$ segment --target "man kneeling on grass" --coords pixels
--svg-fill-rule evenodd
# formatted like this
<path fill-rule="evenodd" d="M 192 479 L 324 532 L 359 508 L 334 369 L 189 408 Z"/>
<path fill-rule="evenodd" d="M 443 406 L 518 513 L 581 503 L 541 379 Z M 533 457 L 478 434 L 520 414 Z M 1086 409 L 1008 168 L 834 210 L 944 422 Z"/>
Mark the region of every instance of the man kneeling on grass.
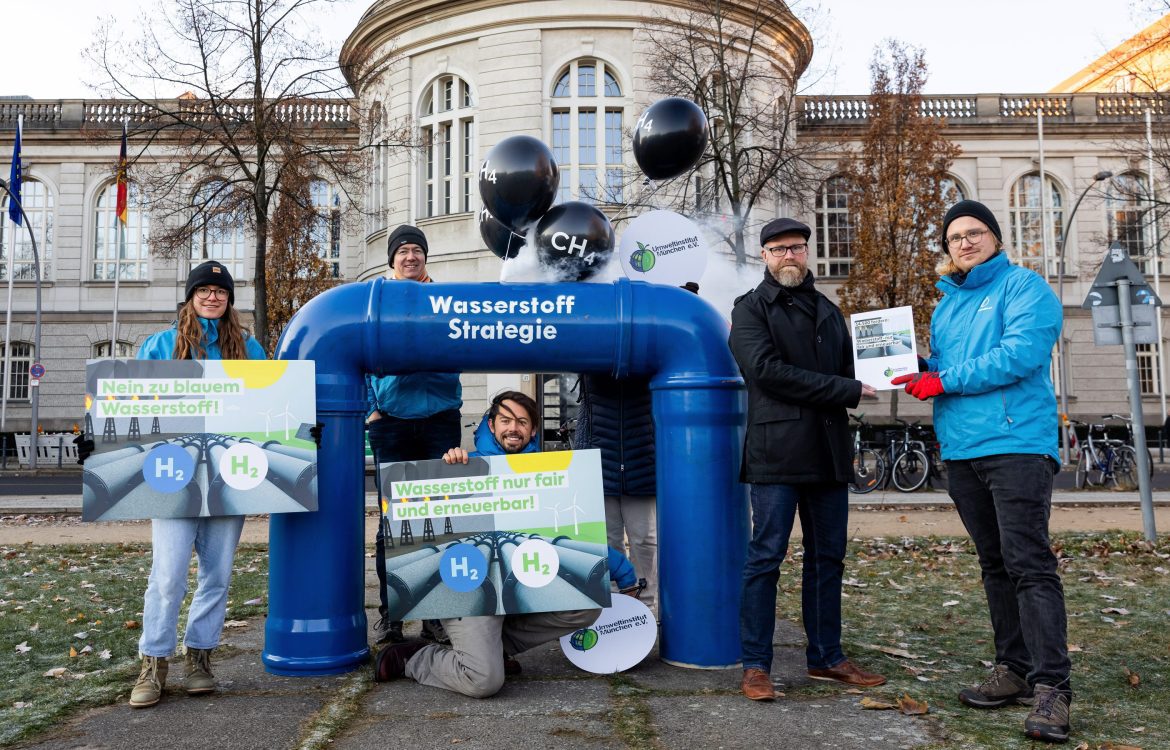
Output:
<path fill-rule="evenodd" d="M 375 665 L 375 680 L 380 682 L 403 676 L 412 678 L 421 684 L 443 688 L 475 698 L 489 698 L 501 689 L 506 675 L 520 673 L 521 666 L 513 656 L 590 625 L 599 617 L 601 609 L 591 609 L 501 616 L 476 616 L 441 620 L 452 643 L 449 647 L 418 640 L 388 646 L 378 653 Z M 486 456 L 535 452 L 539 413 L 536 403 L 524 393 L 509 391 L 495 397 L 486 416 L 475 433 L 476 451 L 469 456 Z M 468 462 L 469 454 L 457 446 L 444 453 L 443 460 L 448 464 Z"/>

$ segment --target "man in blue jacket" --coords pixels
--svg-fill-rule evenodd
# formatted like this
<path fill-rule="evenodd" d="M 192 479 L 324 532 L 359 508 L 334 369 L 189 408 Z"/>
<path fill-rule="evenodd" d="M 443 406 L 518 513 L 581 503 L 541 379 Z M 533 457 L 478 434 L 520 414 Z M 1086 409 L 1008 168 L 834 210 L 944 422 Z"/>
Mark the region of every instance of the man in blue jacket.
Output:
<path fill-rule="evenodd" d="M 368 418 L 369 441 L 376 463 L 438 459 L 447 448 L 460 440 L 461 385 L 458 373 L 423 373 L 381 377 L 367 375 Z M 388 278 L 426 283 L 431 281 L 426 269 L 428 250 L 427 239 L 422 231 L 410 225 L 403 225 L 395 229 L 388 241 Z M 394 533 L 380 522 L 375 545 L 377 574 L 379 578 L 380 616 L 374 630 L 375 643 L 403 642 L 402 622 L 389 622 L 385 574 L 385 535 Z M 446 640 L 437 628 L 424 624 L 423 634 L 438 640 Z"/>
<path fill-rule="evenodd" d="M 1029 737 L 1060 743 L 1068 739 L 1071 692 L 1064 595 L 1048 532 L 1053 475 L 1058 468 L 1057 413 L 1049 360 L 1062 325 L 1062 307 L 1045 280 L 1032 271 L 1012 264 L 1002 249 L 1000 226 L 989 209 L 977 201 L 963 200 L 948 210 L 943 222 L 943 249 L 947 256 L 938 266 L 943 296 L 932 315 L 930 356 L 927 371 L 891 380 L 922 401 L 934 397 L 934 420 L 949 478 L 949 492 L 977 551 L 995 639 L 996 663 L 987 680 L 958 694 L 965 705 L 988 710 L 1015 703 L 1033 703 L 1024 731 Z"/>
<path fill-rule="evenodd" d="M 507 674 L 518 674 L 521 665 L 511 657 L 590 625 L 600 616 L 600 608 L 503 616 L 477 616 L 442 620 L 452 643 L 449 647 L 420 641 L 409 641 L 388 646 L 378 653 L 375 664 L 375 680 L 381 682 L 407 675 L 422 684 L 446 689 L 476 698 L 488 698 L 500 690 Z M 521 392 L 506 391 L 493 398 L 488 413 L 475 432 L 476 451 L 470 454 L 460 447 L 451 448 L 442 457 L 447 464 L 467 463 L 469 456 L 490 456 L 537 452 L 538 447 L 539 410 L 534 400 Z"/>

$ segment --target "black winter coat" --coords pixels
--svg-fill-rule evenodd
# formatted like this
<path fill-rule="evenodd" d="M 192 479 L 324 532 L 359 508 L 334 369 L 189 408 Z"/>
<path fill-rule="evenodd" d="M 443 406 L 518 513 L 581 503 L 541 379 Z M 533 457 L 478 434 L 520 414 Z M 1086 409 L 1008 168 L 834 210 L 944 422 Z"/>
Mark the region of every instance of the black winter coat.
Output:
<path fill-rule="evenodd" d="M 587 374 L 580 377 L 580 408 L 573 444 L 574 449 L 601 449 L 604 494 L 609 495 L 656 496 L 656 476 L 655 443 L 651 396 L 648 378 L 615 379 L 608 376 Z"/>
<path fill-rule="evenodd" d="M 781 286 L 765 271 L 765 281 L 735 301 L 729 345 L 747 383 L 749 400 L 748 419 L 740 480 L 749 483 L 809 483 L 829 481 L 847 482 L 852 480 L 851 437 L 846 410 L 859 404 L 862 384 L 854 378 L 851 337 L 842 312 L 826 297 L 814 289 L 811 271 L 800 287 L 791 291 Z"/>

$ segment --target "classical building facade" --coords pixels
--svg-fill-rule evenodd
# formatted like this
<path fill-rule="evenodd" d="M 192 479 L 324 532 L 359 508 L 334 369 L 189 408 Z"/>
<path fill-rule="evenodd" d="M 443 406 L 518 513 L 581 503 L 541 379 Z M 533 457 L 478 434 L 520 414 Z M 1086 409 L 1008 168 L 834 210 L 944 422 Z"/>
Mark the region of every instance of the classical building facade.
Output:
<path fill-rule="evenodd" d="M 360 282 L 386 272 L 386 234 L 400 223 L 418 224 L 430 238 L 429 272 L 438 281 L 498 281 L 501 262 L 485 248 L 478 231 L 478 169 L 484 153 L 507 135 L 529 134 L 549 144 L 561 167 L 560 201 L 603 193 L 621 200 L 623 175 L 635 169 L 628 140 L 638 113 L 660 95 L 652 89 L 647 68 L 649 20 L 678 8 L 671 0 L 599 0 L 586 4 L 549 0 L 383 0 L 373 3 L 346 42 L 341 59 L 373 49 L 387 64 L 386 73 L 343 105 L 368 114 L 369 127 L 352 135 L 373 152 L 360 221 L 332 222 L 332 214 L 347 211 L 332 185 L 315 185 L 323 220 L 320 252 L 336 264 L 339 279 Z M 33 293 L 26 240 L 6 219 L 0 229 L 0 283 L 13 278 L 12 364 L 2 383 L 8 394 L 6 430 L 29 429 L 28 366 L 39 359 L 49 371 L 40 384 L 40 418 L 46 430 L 68 430 L 80 419 L 84 360 L 110 354 L 114 268 L 121 274 L 117 355 L 126 356 L 150 333 L 170 323 L 189 267 L 206 256 L 217 257 L 237 271 L 237 306 L 251 310 L 252 242 L 243 228 L 197 242 L 190 258 L 164 259 L 149 252 L 149 216 L 133 207 L 126 253 L 117 258 L 112 241 L 113 185 L 120 103 L 0 99 L 0 170 L 4 171 L 17 115 L 24 114 L 25 203 L 44 258 L 42 352 L 32 352 Z M 1110 239 L 1121 239 L 1152 273 L 1156 231 L 1145 225 L 1137 186 L 1149 183 L 1144 161 L 1128 157 L 1133 142 L 1144 137 L 1144 104 L 1130 94 L 932 95 L 923 106 L 947 120 L 947 134 L 964 151 L 951 168 L 952 182 L 962 196 L 982 200 L 996 212 L 1011 256 L 1057 282 L 1060 266 L 1055 256 L 1063 238 L 1067 257 L 1064 291 L 1070 412 L 1079 419 L 1126 411 L 1121 349 L 1093 347 L 1089 319 L 1079 310 L 1094 264 Z M 815 190 L 815 210 L 802 216 L 814 229 L 810 262 L 823 287 L 833 293 L 849 272 L 852 250 L 848 194 L 833 168 L 864 131 L 867 110 L 864 96 L 799 98 L 802 133 L 838 144 L 823 157 L 826 178 Z M 777 3 L 777 15 L 766 23 L 773 65 L 799 74 L 813 50 L 807 30 Z M 709 301 L 727 314 L 733 294 L 755 285 L 762 264 L 737 277 L 712 238 L 713 264 L 700 282 Z M 539 390 L 546 380 L 534 373 L 511 376 L 465 374 L 466 413 L 477 414 L 489 394 L 507 385 Z M 1147 346 L 1141 359 L 1147 418 L 1161 422 L 1157 351 Z M 409 119 L 424 146 L 413 152 L 382 145 L 380 128 Z M 786 206 L 761 207 L 748 221 L 748 237 Z M 929 407 L 901 399 L 901 415 L 928 420 Z M 1071 208 L 1102 169 L 1117 175 L 1090 188 L 1074 219 Z M 1043 111 L 1044 177 L 1039 172 L 1038 111 Z M 889 408 L 879 403 L 866 410 L 879 421 Z M 707 210 L 698 218 L 715 222 L 727 219 Z M 1158 110 L 1156 126 L 1168 124 Z"/>

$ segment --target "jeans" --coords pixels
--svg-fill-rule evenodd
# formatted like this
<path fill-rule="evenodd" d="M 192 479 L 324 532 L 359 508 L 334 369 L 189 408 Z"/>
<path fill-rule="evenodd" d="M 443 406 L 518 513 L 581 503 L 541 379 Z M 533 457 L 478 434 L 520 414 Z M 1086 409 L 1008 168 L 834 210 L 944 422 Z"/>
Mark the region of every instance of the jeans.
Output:
<path fill-rule="evenodd" d="M 198 560 L 197 587 L 189 610 L 184 642 L 189 648 L 212 649 L 218 645 L 223 626 L 234 555 L 243 528 L 244 516 L 222 516 L 216 517 L 156 519 L 152 520 L 152 564 L 144 599 L 143 630 L 139 642 L 139 652 L 144 656 L 169 657 L 176 652 L 179 609 L 187 591 L 189 567 L 193 548 Z"/>
<path fill-rule="evenodd" d="M 451 648 L 431 644 L 417 652 L 406 664 L 406 674 L 421 684 L 443 688 L 475 698 L 490 697 L 499 691 L 505 680 L 503 656 L 505 652 L 513 656 L 589 626 L 595 622 L 601 613 L 600 609 L 591 609 L 502 616 L 478 616 L 441 620 L 452 643 Z"/>
<path fill-rule="evenodd" d="M 448 449 L 460 446 L 460 427 L 461 415 L 459 409 L 449 409 L 424 418 L 414 419 L 402 419 L 383 415 L 380 419 L 368 424 L 370 446 L 376 463 L 440 459 Z M 376 568 L 379 581 L 380 615 L 384 617 L 388 611 L 385 565 L 385 523 L 380 522 L 375 542 Z M 375 468 L 375 483 L 381 497 L 380 472 Z"/>
<path fill-rule="evenodd" d="M 803 531 L 802 618 L 807 640 L 806 659 L 809 670 L 836 666 L 845 660 L 841 645 L 841 590 L 847 539 L 848 495 L 846 485 L 837 483 L 812 484 L 752 484 L 750 493 L 753 529 L 744 570 L 740 618 L 743 668 L 771 669 L 779 567 L 786 554 L 795 516 L 798 511 Z"/>
<path fill-rule="evenodd" d="M 1056 558 L 1051 549 L 1048 531 L 1054 463 L 1045 455 L 1006 454 L 970 460 L 948 461 L 949 491 L 963 523 L 976 547 L 994 635 L 997 663 L 1005 664 L 1017 674 L 1026 676 L 1029 685 L 1043 684 L 1069 690 L 1070 662 L 1067 650 L 1067 622 L 1063 590 Z"/>
<path fill-rule="evenodd" d="M 639 598 L 652 612 L 656 609 L 658 548 L 656 536 L 656 496 L 606 495 L 604 501 L 608 545 L 616 550 L 625 551 L 627 538 L 629 543 L 629 555 L 637 576 L 647 580 L 647 588 Z"/>

